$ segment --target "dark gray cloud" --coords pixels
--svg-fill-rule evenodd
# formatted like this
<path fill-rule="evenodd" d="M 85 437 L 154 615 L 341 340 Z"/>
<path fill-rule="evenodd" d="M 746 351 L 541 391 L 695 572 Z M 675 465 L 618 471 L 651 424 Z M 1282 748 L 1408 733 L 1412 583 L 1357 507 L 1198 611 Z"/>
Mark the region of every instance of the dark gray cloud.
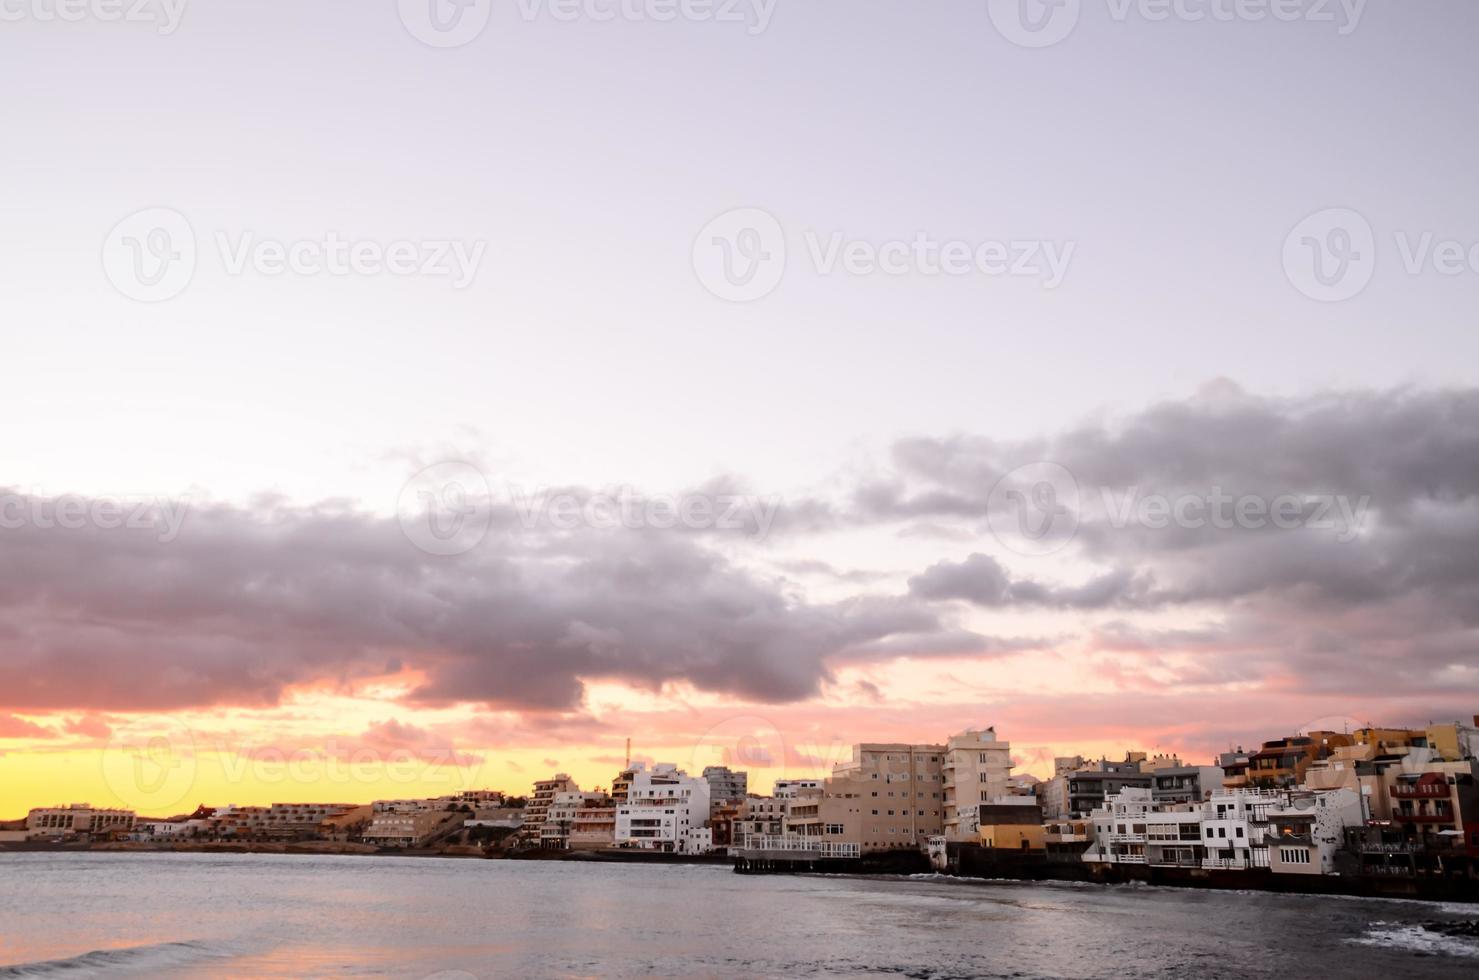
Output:
<path fill-rule="evenodd" d="M 827 660 L 901 634 L 919 640 L 949 629 L 936 612 L 910 599 L 856 599 L 833 605 L 806 604 L 709 549 L 701 536 L 672 532 L 527 529 L 503 510 L 495 513 L 491 533 L 477 549 L 456 558 L 429 556 L 410 544 L 396 521 L 369 516 L 339 504 L 299 509 L 268 500 L 255 509 L 205 505 L 191 511 L 179 536 L 166 544 L 151 530 L 17 527 L 2 532 L 7 561 L 0 565 L 0 702 L 10 708 L 166 709 L 208 704 L 272 704 L 290 684 L 329 679 L 350 690 L 364 678 L 405 667 L 421 671 L 426 681 L 410 695 L 414 703 L 482 702 L 495 707 L 554 710 L 579 706 L 585 679 L 610 678 L 650 688 L 678 681 L 744 698 L 774 702 L 807 698 L 830 676 Z"/>
<path fill-rule="evenodd" d="M 1479 390 L 1352 392 L 1293 399 L 1258 398 L 1222 381 L 1187 400 L 1162 404 L 1127 418 L 1085 425 L 1051 438 L 1013 443 L 970 437 L 907 440 L 894 447 L 895 475 L 860 488 L 854 502 L 855 520 L 909 523 L 934 519 L 968 523 L 991 552 L 934 564 L 910 580 L 910 593 L 921 599 L 969 602 L 984 609 L 1112 610 L 1125 616 L 1163 609 L 1201 610 L 1218 624 L 1200 630 L 1156 631 L 1127 621 L 1085 637 L 1110 649 L 1150 648 L 1199 653 L 1199 666 L 1178 679 L 1185 683 L 1220 683 L 1264 677 L 1333 692 L 1373 684 L 1429 693 L 1474 686 L 1479 675 Z M 1077 482 L 1077 531 L 1062 556 L 1101 569 L 1073 582 L 1055 582 L 1036 572 L 1033 557 L 1014 553 L 991 535 L 991 488 L 1016 468 L 1042 461 L 1063 466 Z M 1126 499 L 1210 500 L 1214 494 L 1271 501 L 1282 497 L 1298 501 L 1287 526 L 1218 526 L 1209 519 L 1155 526 L 1122 509 Z"/>
<path fill-rule="evenodd" d="M 1153 590 L 1148 577 L 1126 569 L 1117 569 L 1095 577 L 1079 586 L 1048 585 L 1029 579 L 1014 579 L 1000 561 L 988 554 L 974 553 L 962 562 L 941 561 L 908 581 L 911 594 L 921 599 L 940 600 L 963 600 L 985 607 L 1003 608 L 1017 606 L 1075 609 L 1100 609 L 1109 607 L 1142 605 L 1152 600 Z"/>

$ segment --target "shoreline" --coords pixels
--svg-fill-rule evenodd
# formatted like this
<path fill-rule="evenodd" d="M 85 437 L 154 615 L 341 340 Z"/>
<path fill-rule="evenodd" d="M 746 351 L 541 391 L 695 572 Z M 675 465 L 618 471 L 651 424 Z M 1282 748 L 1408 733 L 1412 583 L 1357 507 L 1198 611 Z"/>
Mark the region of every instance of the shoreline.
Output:
<path fill-rule="evenodd" d="M 784 874 L 833 876 L 886 880 L 951 881 L 989 885 L 1050 885 L 1107 888 L 1123 887 L 1222 892 L 1249 895 L 1278 894 L 1316 897 L 1469 905 L 1479 912 L 1479 889 L 1447 882 L 1367 880 L 1325 876 L 1312 880 L 1279 880 L 1275 888 L 1266 876 L 1235 875 L 1230 877 L 1105 873 L 1069 866 L 1049 869 L 1038 866 L 1030 874 L 1002 866 L 965 873 L 934 870 L 895 860 L 872 862 L 826 861 L 807 867 L 741 872 L 751 874 Z M 688 855 L 636 850 L 487 852 L 468 844 L 433 849 L 385 848 L 347 842 L 230 842 L 65 844 L 46 842 L 9 842 L 0 844 L 0 855 L 29 853 L 104 854 L 266 854 L 290 856 L 326 856 L 466 859 L 601 864 L 736 866 L 731 855 Z"/>

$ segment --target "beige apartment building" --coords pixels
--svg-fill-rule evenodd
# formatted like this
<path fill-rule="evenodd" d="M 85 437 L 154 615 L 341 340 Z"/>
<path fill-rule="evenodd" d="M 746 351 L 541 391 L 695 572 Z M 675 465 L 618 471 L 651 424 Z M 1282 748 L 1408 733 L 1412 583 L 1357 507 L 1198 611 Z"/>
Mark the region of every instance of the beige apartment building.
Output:
<path fill-rule="evenodd" d="M 557 793 L 549 804 L 539 834 L 539 843 L 541 848 L 561 850 L 570 848 L 577 816 L 582 811 L 588 811 L 594 808 L 611 808 L 613 832 L 614 831 L 615 805 L 603 790 L 590 791 L 569 791 Z"/>
<path fill-rule="evenodd" d="M 575 812 L 566 847 L 571 850 L 592 850 L 613 847 L 616 824 L 616 806 L 613 801 L 582 806 Z"/>
<path fill-rule="evenodd" d="M 979 829 L 979 806 L 984 803 L 993 803 L 1008 796 L 1011 771 L 1010 744 L 997 738 L 994 726 L 981 730 L 968 730 L 947 739 L 942 758 L 942 806 L 944 835 L 950 841 L 976 841 Z"/>
<path fill-rule="evenodd" d="M 86 803 L 76 803 L 65 807 L 39 808 L 30 810 L 26 819 L 26 836 L 32 838 L 63 837 L 75 837 L 83 834 L 97 836 L 120 832 L 125 833 L 131 830 L 135 821 L 134 811 L 118 809 L 97 809 Z"/>
<path fill-rule="evenodd" d="M 785 832 L 789 806 L 795 800 L 786 798 L 747 796 L 735 814 L 731 835 L 736 844 L 742 843 L 746 836 L 756 835 L 767 836 L 781 835 Z M 820 793 L 820 784 L 815 790 Z"/>
<path fill-rule="evenodd" d="M 851 762 L 839 764 L 819 792 L 807 791 L 789 801 L 788 833 L 836 842 L 858 844 L 862 853 L 902 849 L 924 849 L 928 837 L 943 833 L 943 762 L 945 747 L 939 744 L 865 743 L 854 746 Z"/>
<path fill-rule="evenodd" d="M 579 787 L 569 775 L 561 773 L 551 779 L 535 781 L 532 795 L 528 799 L 524 815 L 524 822 L 521 833 L 523 837 L 538 840 L 550 806 L 559 793 L 579 792 Z"/>

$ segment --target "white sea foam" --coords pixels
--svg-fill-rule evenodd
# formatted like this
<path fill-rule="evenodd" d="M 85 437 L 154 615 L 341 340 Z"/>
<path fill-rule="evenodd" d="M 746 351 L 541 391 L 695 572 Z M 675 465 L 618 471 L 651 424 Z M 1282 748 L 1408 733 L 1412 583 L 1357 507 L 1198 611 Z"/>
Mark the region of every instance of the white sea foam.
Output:
<path fill-rule="evenodd" d="M 1363 936 L 1347 940 L 1355 944 L 1402 950 L 1430 955 L 1440 955 L 1479 958 L 1479 942 L 1461 937 L 1456 937 L 1430 931 L 1418 925 L 1380 921 L 1375 921 Z"/>

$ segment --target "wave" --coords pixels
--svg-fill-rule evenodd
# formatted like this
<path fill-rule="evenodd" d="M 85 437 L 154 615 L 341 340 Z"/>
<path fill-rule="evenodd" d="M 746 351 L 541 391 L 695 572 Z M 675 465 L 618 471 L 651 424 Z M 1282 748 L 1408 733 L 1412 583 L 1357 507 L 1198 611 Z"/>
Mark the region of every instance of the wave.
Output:
<path fill-rule="evenodd" d="M 1427 930 L 1420 925 L 1375 921 L 1363 936 L 1346 941 L 1356 944 L 1394 949 L 1430 955 L 1479 958 L 1479 942 Z"/>
<path fill-rule="evenodd" d="M 183 941 L 91 951 L 74 957 L 0 967 L 0 978 L 48 977 L 87 974 L 99 971 L 151 972 L 181 966 L 205 958 L 226 957 L 232 955 L 229 951 L 195 941 Z"/>

